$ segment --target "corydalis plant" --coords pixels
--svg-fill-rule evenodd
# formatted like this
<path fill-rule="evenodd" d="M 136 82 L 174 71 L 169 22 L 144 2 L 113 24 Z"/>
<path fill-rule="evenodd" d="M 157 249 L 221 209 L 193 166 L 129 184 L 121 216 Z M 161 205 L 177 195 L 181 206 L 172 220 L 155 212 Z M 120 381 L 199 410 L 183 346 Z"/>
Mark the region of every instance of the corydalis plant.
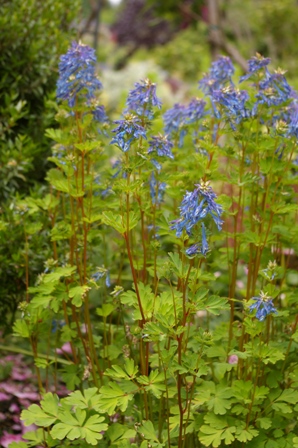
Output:
<path fill-rule="evenodd" d="M 216 197 L 217 197 L 208 182 L 202 182 L 196 185 L 196 189 L 192 192 L 187 192 L 182 201 L 180 208 L 180 218 L 171 222 L 171 229 L 176 231 L 176 236 L 178 237 L 182 236 L 184 230 L 188 236 L 192 236 L 194 228 L 199 222 L 202 222 L 201 231 L 201 236 L 202 244 L 196 243 L 189 248 L 186 252 L 189 255 L 194 255 L 200 252 L 205 256 L 208 250 L 208 243 L 207 243 L 205 226 L 203 221 L 209 216 L 215 223 L 218 229 L 221 230 L 223 222 L 221 216 L 223 211 L 222 206 L 215 202 Z"/>

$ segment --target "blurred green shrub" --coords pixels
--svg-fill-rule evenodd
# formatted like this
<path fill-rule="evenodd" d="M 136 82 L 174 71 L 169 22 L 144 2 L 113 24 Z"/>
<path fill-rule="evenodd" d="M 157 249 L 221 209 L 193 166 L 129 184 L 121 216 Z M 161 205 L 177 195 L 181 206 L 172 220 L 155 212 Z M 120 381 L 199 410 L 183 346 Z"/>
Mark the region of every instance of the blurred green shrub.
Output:
<path fill-rule="evenodd" d="M 25 288 L 24 257 L 24 233 L 18 226 L 18 220 L 14 216 L 13 204 L 15 195 L 26 195 L 33 187 L 42 194 L 41 184 L 44 178 L 51 142 L 44 136 L 46 127 L 53 126 L 55 112 L 54 103 L 49 100 L 54 94 L 57 74 L 53 67 L 57 67 L 59 56 L 65 51 L 74 33 L 71 28 L 79 13 L 80 0 L 75 0 L 1 0 L 0 5 L 0 48 L 1 52 L 0 65 L 0 274 L 1 278 L 0 325 L 6 326 L 13 315 L 20 300 L 23 300 Z M 38 253 L 37 246 L 32 249 Z"/>

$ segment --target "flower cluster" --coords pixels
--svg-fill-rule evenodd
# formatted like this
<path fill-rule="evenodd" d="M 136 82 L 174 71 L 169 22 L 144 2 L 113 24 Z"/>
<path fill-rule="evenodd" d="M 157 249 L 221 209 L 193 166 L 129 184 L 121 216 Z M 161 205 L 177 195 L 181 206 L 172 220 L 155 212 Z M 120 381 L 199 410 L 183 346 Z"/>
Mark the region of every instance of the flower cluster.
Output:
<path fill-rule="evenodd" d="M 149 144 L 148 154 L 154 153 L 155 152 L 159 156 L 163 157 L 167 157 L 171 159 L 175 158 L 174 157 L 172 152 L 173 144 L 166 136 L 158 135 L 160 136 L 153 136 L 151 141 L 150 139 Z"/>
<path fill-rule="evenodd" d="M 256 318 L 260 321 L 264 321 L 268 314 L 277 313 L 277 311 L 273 304 L 272 300 L 273 299 L 268 296 L 268 294 L 263 292 L 264 291 L 260 291 L 260 295 L 252 298 L 252 299 L 256 302 L 249 306 L 250 313 L 251 312 L 256 309 Z"/>
<path fill-rule="evenodd" d="M 61 56 L 59 67 L 59 76 L 57 84 L 57 98 L 63 100 L 67 100 L 70 107 L 74 106 L 79 92 L 83 91 L 84 94 L 88 101 L 94 99 L 95 91 L 102 88 L 102 85 L 96 76 L 95 71 L 96 58 L 95 55 L 95 50 L 85 45 L 79 43 L 73 42 L 71 47 L 66 54 Z"/>
<path fill-rule="evenodd" d="M 203 92 L 207 94 L 211 94 L 215 90 L 222 88 L 227 83 L 232 84 L 231 78 L 235 70 L 233 65 L 229 57 L 222 56 L 217 60 L 213 62 L 210 70 L 203 78 L 199 83 L 199 86 Z"/>
<path fill-rule="evenodd" d="M 242 82 L 248 79 L 253 75 L 264 68 L 265 68 L 265 72 L 268 73 L 268 71 L 267 66 L 268 66 L 270 62 L 270 58 L 265 58 L 258 53 L 257 53 L 255 57 L 253 57 L 249 60 L 248 61 L 248 73 L 240 78 L 240 82 Z"/>
<path fill-rule="evenodd" d="M 286 79 L 284 75 L 285 72 L 280 69 L 271 74 L 267 71 L 265 79 L 260 82 L 259 85 L 260 89 L 256 96 L 259 104 L 265 104 L 270 107 L 271 106 L 279 106 L 290 98 L 292 93 L 292 90 Z"/>
<path fill-rule="evenodd" d="M 187 126 L 197 121 L 202 118 L 205 114 L 205 108 L 206 102 L 201 99 L 193 98 L 188 105 L 176 104 L 164 114 L 165 134 L 173 136 L 178 136 L 179 140 L 179 146 L 182 146 L 184 137 L 187 133 Z"/>
<path fill-rule="evenodd" d="M 234 87 L 229 86 L 221 89 L 215 90 L 212 93 L 211 98 L 211 102 L 214 110 L 214 114 L 217 118 L 221 118 L 221 115 L 219 111 L 217 106 L 220 105 L 225 114 L 229 120 L 232 128 L 234 130 L 236 129 L 235 124 L 239 124 L 242 120 L 251 116 L 251 111 L 246 108 L 245 104 L 249 98 L 247 91 L 235 89 Z"/>
<path fill-rule="evenodd" d="M 133 111 L 135 113 L 140 116 L 147 116 L 148 118 L 152 118 L 152 107 L 156 107 L 161 108 L 161 101 L 157 98 L 156 93 L 156 84 L 151 82 L 148 78 L 135 84 L 135 89 L 130 91 L 126 102 L 129 111 Z"/>
<path fill-rule="evenodd" d="M 199 222 L 200 222 L 209 215 L 215 223 L 218 229 L 221 230 L 223 222 L 221 219 L 221 215 L 223 211 L 222 207 L 214 201 L 217 196 L 207 182 L 202 182 L 196 185 L 196 189 L 192 192 L 186 192 L 180 207 L 180 218 L 171 222 L 171 229 L 176 231 L 176 236 L 180 237 L 185 229 L 185 232 L 191 237 L 193 228 Z M 204 224 L 202 222 L 202 245 L 190 246 L 188 255 L 196 253 L 200 247 L 200 252 L 205 255 L 208 249 Z"/>
<path fill-rule="evenodd" d="M 119 125 L 112 131 L 117 135 L 112 139 L 111 143 L 115 143 L 123 152 L 127 152 L 130 149 L 132 142 L 141 137 L 146 139 L 146 132 L 144 127 L 139 123 L 141 123 L 140 119 L 136 116 L 131 114 L 126 114 L 123 120 L 118 120 L 114 122 Z"/>

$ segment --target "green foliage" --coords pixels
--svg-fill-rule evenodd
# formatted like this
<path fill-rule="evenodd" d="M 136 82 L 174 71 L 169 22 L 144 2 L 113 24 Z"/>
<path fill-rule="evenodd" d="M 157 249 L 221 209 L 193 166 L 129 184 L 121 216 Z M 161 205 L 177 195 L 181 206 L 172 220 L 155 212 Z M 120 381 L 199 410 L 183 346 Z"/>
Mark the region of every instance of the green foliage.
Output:
<path fill-rule="evenodd" d="M 1 30 L 0 43 L 1 50 L 0 71 L 0 206 L 1 214 L 0 237 L 0 270 L 1 280 L 0 293 L 2 298 L 0 306 L 0 324 L 7 332 L 11 328 L 19 301 L 24 299 L 26 284 L 26 256 L 34 252 L 39 254 L 30 263 L 29 269 L 33 284 L 47 257 L 47 251 L 43 232 L 45 224 L 40 216 L 26 223 L 26 229 L 30 242 L 29 248 L 24 247 L 24 210 L 18 209 L 19 195 L 32 194 L 36 198 L 43 199 L 46 193 L 42 186 L 48 165 L 47 157 L 50 153 L 51 141 L 44 135 L 46 127 L 53 125 L 56 106 L 52 99 L 54 94 L 57 77 L 57 71 L 52 68 L 58 64 L 59 58 L 67 47 L 72 34 L 71 25 L 76 17 L 79 9 L 78 0 L 61 2 L 54 0 L 3 0 L 0 6 L 0 26 Z"/>
<path fill-rule="evenodd" d="M 295 270 L 290 268 L 292 252 L 298 248 L 298 234 L 293 225 L 297 220 L 296 175 L 296 136 L 281 133 L 272 119 L 278 107 L 254 103 L 259 74 L 251 74 L 257 78 L 250 99 L 258 112 L 235 117 L 226 111 L 226 103 L 218 102 L 216 114 L 213 108 L 197 122 L 184 123 L 172 133 L 172 157 L 154 154 L 161 166 L 157 170 L 150 140 L 161 130 L 158 114 L 147 115 L 150 104 L 146 102 L 139 119 L 148 136 L 121 131 L 111 148 L 108 123 L 92 120 L 93 101 L 84 101 L 88 84 L 80 92 L 73 106 L 64 101 L 56 115 L 62 131 L 49 130 L 48 135 L 56 140 L 51 161 L 55 166 L 48 171 L 49 188 L 43 200 L 33 195 L 18 201 L 15 206 L 24 237 L 26 295 L 14 326 L 14 334 L 30 342 L 35 361 L 42 401 L 21 412 L 26 425 L 34 423 L 44 431 L 43 446 L 97 446 L 117 448 L 183 447 L 287 447 L 296 444 L 298 403 L 297 338 L 297 301 Z M 41 235 L 46 240 L 47 258 L 34 286 L 28 280 L 29 259 L 35 255 L 32 242 Z M 70 390 L 63 399 L 54 394 L 57 378 L 62 379 Z M 31 446 L 41 436 L 38 430 L 25 446 Z M 289 112 L 289 99 L 279 106 L 284 114 Z M 132 127 L 135 118 L 129 115 L 125 123 Z M 225 207 L 221 231 L 221 205 Z M 231 86 L 220 93 L 231 93 Z"/>

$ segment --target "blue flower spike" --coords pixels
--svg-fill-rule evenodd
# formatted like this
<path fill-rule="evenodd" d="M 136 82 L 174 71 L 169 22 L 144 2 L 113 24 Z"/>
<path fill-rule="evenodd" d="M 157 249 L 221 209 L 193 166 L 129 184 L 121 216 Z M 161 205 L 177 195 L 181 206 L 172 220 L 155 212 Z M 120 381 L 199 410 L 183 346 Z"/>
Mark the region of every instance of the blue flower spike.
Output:
<path fill-rule="evenodd" d="M 83 95 L 89 102 L 95 98 L 95 92 L 103 87 L 95 72 L 96 61 L 95 50 L 86 45 L 81 44 L 74 41 L 66 54 L 61 56 L 59 66 L 59 77 L 57 83 L 57 99 L 63 100 L 67 100 L 70 107 L 74 107 L 78 94 L 83 90 Z"/>
<path fill-rule="evenodd" d="M 176 236 L 180 237 L 184 230 L 188 236 L 192 236 L 193 229 L 200 221 L 202 225 L 201 229 L 202 243 L 200 244 L 197 243 L 189 247 L 186 251 L 187 255 L 192 256 L 200 253 L 205 256 L 209 249 L 206 236 L 206 229 L 203 220 L 208 216 L 210 216 L 216 225 L 219 231 L 222 229 L 223 222 L 221 219 L 221 215 L 223 211 L 221 206 L 214 201 L 217 197 L 208 182 L 202 182 L 200 184 L 196 184 L 196 189 L 192 192 L 186 192 L 180 207 L 180 217 L 177 219 L 171 222 L 171 229 L 176 231 Z"/>
<path fill-rule="evenodd" d="M 252 300 L 256 301 L 249 307 L 250 312 L 251 312 L 256 309 L 256 318 L 260 321 L 264 321 L 268 314 L 277 313 L 277 311 L 273 304 L 272 299 L 267 293 L 262 292 L 264 291 L 260 291 L 260 295 L 252 298 Z"/>

